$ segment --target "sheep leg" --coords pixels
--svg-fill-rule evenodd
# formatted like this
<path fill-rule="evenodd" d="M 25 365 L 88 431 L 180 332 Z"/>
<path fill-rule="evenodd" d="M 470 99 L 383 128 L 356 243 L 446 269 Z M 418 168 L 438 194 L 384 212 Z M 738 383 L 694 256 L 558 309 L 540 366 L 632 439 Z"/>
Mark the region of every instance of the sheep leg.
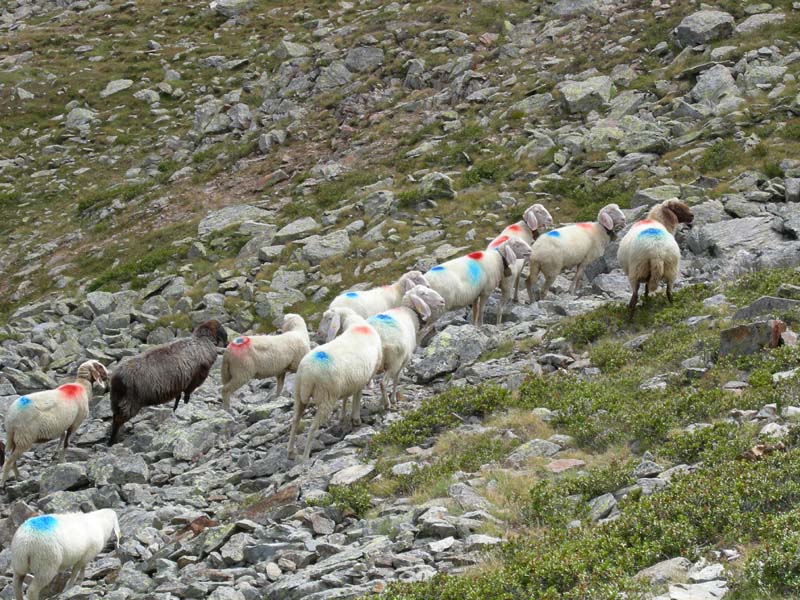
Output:
<path fill-rule="evenodd" d="M 633 290 L 629 304 L 629 321 L 633 321 L 637 302 L 638 302 L 638 297 L 639 281 L 633 286 Z"/>
<path fill-rule="evenodd" d="M 13 468 L 17 480 L 21 479 L 16 463 L 17 459 L 22 455 L 22 451 L 16 447 L 14 447 L 11 456 L 7 458 L 2 470 L 2 480 L 0 480 L 0 487 L 5 487 L 8 475 L 12 468 Z"/>
<path fill-rule="evenodd" d="M 76 585 L 79 579 L 82 581 L 84 576 L 85 570 L 85 564 L 77 563 L 73 568 L 70 578 L 65 586 L 64 591 L 65 591 Z"/>
<path fill-rule="evenodd" d="M 111 430 L 109 438 L 108 445 L 110 446 L 116 443 L 118 434 L 125 422 L 124 416 L 116 414 L 113 417 Z"/>
<path fill-rule="evenodd" d="M 538 276 L 540 271 L 539 266 L 534 264 L 533 262 L 529 261 L 529 272 L 526 286 L 530 304 L 536 301 L 534 295 L 533 287 L 535 282 L 538 280 Z"/>
<path fill-rule="evenodd" d="M 510 290 L 504 286 L 501 290 L 501 297 L 498 309 L 496 321 L 496 325 L 501 325 L 504 309 L 508 301 L 510 293 Z"/>
<path fill-rule="evenodd" d="M 668 301 L 671 305 L 673 302 L 672 285 L 674 284 L 668 280 L 667 282 L 666 293 Z"/>
<path fill-rule="evenodd" d="M 309 459 L 310 455 L 311 447 L 314 437 L 316 433 L 319 428 L 322 411 L 318 407 L 310 429 L 307 435 L 305 450 L 303 456 L 304 461 Z"/>
<path fill-rule="evenodd" d="M 513 300 L 515 303 L 519 303 L 519 286 L 522 273 L 522 269 L 520 268 L 516 275 L 514 279 L 514 289 Z"/>
<path fill-rule="evenodd" d="M 347 409 L 347 405 L 348 397 L 346 396 L 342 398 L 342 403 L 339 420 L 340 425 L 344 426 L 346 421 Z"/>
<path fill-rule="evenodd" d="M 277 377 L 277 383 L 276 398 L 281 396 L 282 391 L 283 391 L 285 380 L 285 373 L 280 373 Z"/>
<path fill-rule="evenodd" d="M 177 409 L 180 401 L 181 396 L 180 393 L 176 396 L 175 401 L 173 408 L 173 412 L 176 412 Z"/>
<path fill-rule="evenodd" d="M 584 269 L 586 265 L 582 263 L 577 267 L 575 276 L 572 284 L 570 290 L 570 294 L 576 295 L 579 284 L 583 274 Z"/>
<path fill-rule="evenodd" d="M 223 409 L 230 413 L 230 396 L 243 386 L 245 382 L 241 382 L 236 379 L 232 379 L 223 385 L 221 393 L 222 397 Z"/>
<path fill-rule="evenodd" d="M 393 376 L 393 390 L 392 394 L 393 400 L 393 406 L 397 407 L 399 401 L 398 394 L 398 386 L 400 375 L 400 370 Z"/>
<path fill-rule="evenodd" d="M 22 586 L 23 588 L 24 575 L 14 573 L 13 578 L 13 582 L 14 594 L 15 600 L 23 600 L 23 595 Z"/>
<path fill-rule="evenodd" d="M 543 300 L 546 296 L 549 291 L 551 286 L 554 282 L 558 274 L 552 276 L 546 275 L 544 282 L 540 288 L 539 291 L 537 300 Z"/>
<path fill-rule="evenodd" d="M 66 430 L 60 436 L 59 441 L 56 447 L 56 452 L 54 458 L 54 462 L 60 463 L 64 461 L 64 457 L 66 445 Z"/>
<path fill-rule="evenodd" d="M 289 440 L 288 445 L 288 458 L 293 459 L 295 455 L 295 441 L 301 418 L 303 413 L 304 407 L 299 401 L 295 401 L 294 406 L 294 411 Z"/>
<path fill-rule="evenodd" d="M 351 419 L 351 424 L 355 427 L 361 426 L 361 405 L 362 391 L 360 390 L 352 396 Z"/>
<path fill-rule="evenodd" d="M 39 600 L 41 591 L 54 579 L 58 572 L 59 564 L 60 560 L 53 563 L 48 563 L 43 565 L 44 568 L 35 575 L 27 590 L 27 596 L 28 600 Z"/>
<path fill-rule="evenodd" d="M 380 382 L 380 386 L 382 402 L 382 411 L 386 412 L 389 407 L 391 406 L 391 402 L 387 396 L 386 387 L 386 381 L 389 373 L 384 373 L 382 377 Z"/>
<path fill-rule="evenodd" d="M 63 445 L 61 451 L 60 462 L 63 462 L 65 459 L 65 453 L 69 443 L 71 435 L 74 433 L 75 429 L 74 427 L 69 427 L 63 436 Z"/>

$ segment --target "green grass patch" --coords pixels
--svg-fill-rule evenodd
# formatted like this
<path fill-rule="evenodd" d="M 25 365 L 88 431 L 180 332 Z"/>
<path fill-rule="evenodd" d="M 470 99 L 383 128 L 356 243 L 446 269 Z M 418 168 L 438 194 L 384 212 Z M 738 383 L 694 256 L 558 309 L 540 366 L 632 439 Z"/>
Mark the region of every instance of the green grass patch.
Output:
<path fill-rule="evenodd" d="M 357 482 L 356 484 L 347 486 L 343 485 L 332 485 L 327 489 L 328 495 L 318 501 L 308 502 L 312 506 L 333 506 L 345 513 L 362 519 L 370 509 L 371 497 L 367 484 L 363 482 Z"/>
<path fill-rule="evenodd" d="M 77 210 L 80 215 L 103 208 L 111 204 L 115 200 L 119 200 L 124 203 L 132 200 L 144 192 L 149 188 L 146 184 L 123 184 L 117 186 L 91 191 L 78 201 Z"/>
<path fill-rule="evenodd" d="M 731 140 L 721 140 L 714 143 L 703 152 L 695 164 L 701 173 L 709 173 L 716 172 L 736 164 L 741 159 L 742 150 L 740 146 L 735 142 Z"/>
<path fill-rule="evenodd" d="M 607 204 L 616 203 L 622 208 L 628 208 L 636 186 L 619 179 L 614 179 L 598 184 L 579 178 L 564 178 L 546 181 L 539 189 L 544 192 L 552 195 L 558 203 L 566 208 L 574 207 L 574 219 L 594 221 L 600 209 Z"/>

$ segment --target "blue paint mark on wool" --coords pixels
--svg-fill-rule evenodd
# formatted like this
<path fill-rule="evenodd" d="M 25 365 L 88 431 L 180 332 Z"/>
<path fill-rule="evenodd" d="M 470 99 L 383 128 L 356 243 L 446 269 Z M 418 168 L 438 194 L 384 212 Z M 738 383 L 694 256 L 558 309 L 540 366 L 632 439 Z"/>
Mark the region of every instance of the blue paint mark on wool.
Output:
<path fill-rule="evenodd" d="M 358 297 L 358 293 L 356 292 L 348 292 L 344 294 L 344 295 L 349 298 L 354 298 Z"/>
<path fill-rule="evenodd" d="M 381 313 L 367 320 L 370 322 L 392 326 L 397 326 L 396 320 L 391 316 L 385 313 Z"/>
<path fill-rule="evenodd" d="M 664 235 L 665 231 L 658 228 L 649 228 L 642 231 L 637 235 L 647 237 L 656 237 Z"/>
<path fill-rule="evenodd" d="M 435 272 L 441 272 L 445 270 L 445 267 L 438 265 L 440 266 L 435 266 L 430 269 L 430 271 Z"/>
<path fill-rule="evenodd" d="M 16 400 L 15 403 L 18 407 L 23 408 L 28 406 L 32 403 L 31 399 L 26 396 L 22 396 Z"/>
<path fill-rule="evenodd" d="M 557 230 L 554 230 L 547 232 L 545 235 L 553 237 L 560 237 L 561 235 L 561 233 Z"/>
<path fill-rule="evenodd" d="M 38 533 L 47 533 L 55 529 L 58 520 L 53 516 L 47 515 L 40 516 L 31 518 L 26 521 L 23 526 L 29 530 Z"/>
<path fill-rule="evenodd" d="M 244 338 L 240 337 L 238 337 L 233 340 L 234 344 L 240 345 L 244 342 Z"/>
<path fill-rule="evenodd" d="M 330 356 L 327 352 L 323 351 L 318 351 L 313 354 L 314 360 L 321 363 L 326 364 L 330 364 Z"/>
<path fill-rule="evenodd" d="M 481 275 L 481 267 L 476 260 L 470 260 L 468 264 L 468 268 L 467 273 L 469 280 L 470 284 L 474 285 L 478 285 L 480 281 Z"/>

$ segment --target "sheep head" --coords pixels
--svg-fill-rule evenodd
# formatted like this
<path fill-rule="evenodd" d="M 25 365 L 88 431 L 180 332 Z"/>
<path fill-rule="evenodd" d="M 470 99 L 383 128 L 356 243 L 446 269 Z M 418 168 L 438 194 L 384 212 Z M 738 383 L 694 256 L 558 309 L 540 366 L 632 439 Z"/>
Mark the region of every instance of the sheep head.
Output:
<path fill-rule="evenodd" d="M 693 221 L 693 213 L 687 204 L 686 204 L 676 198 L 666 201 L 663 205 L 665 209 L 671 211 L 677 219 L 677 223 L 684 223 L 690 226 Z"/>
<path fill-rule="evenodd" d="M 419 271 L 414 270 L 406 273 L 398 280 L 402 282 L 403 292 L 405 293 L 418 285 L 428 286 L 428 283 L 423 274 Z"/>
<path fill-rule="evenodd" d="M 282 332 L 286 332 L 300 327 L 305 328 L 305 323 L 304 319 L 300 315 L 293 313 L 289 313 L 284 316 L 281 328 Z"/>
<path fill-rule="evenodd" d="M 605 206 L 598 212 L 598 221 L 604 228 L 612 239 L 615 237 L 615 232 L 625 227 L 626 223 L 626 217 L 617 204 L 612 203 Z"/>
<path fill-rule="evenodd" d="M 512 275 L 511 268 L 518 259 L 525 259 L 529 257 L 531 253 L 531 247 L 525 242 L 517 238 L 510 238 L 497 247 L 496 249 L 500 254 L 503 259 L 503 273 L 506 277 Z"/>
<path fill-rule="evenodd" d="M 403 304 L 413 309 L 420 317 L 423 323 L 428 323 L 435 320 L 445 312 L 445 301 L 439 293 L 432 289 L 424 285 L 417 285 L 407 292 L 405 295 Z"/>
<path fill-rule="evenodd" d="M 215 345 L 225 348 L 228 344 L 228 339 L 226 331 L 219 321 L 215 320 L 210 320 L 195 328 L 193 335 L 197 337 L 207 337 L 214 341 Z"/>
<path fill-rule="evenodd" d="M 545 230 L 553 227 L 553 219 L 549 212 L 542 204 L 534 204 L 527 208 L 523 214 L 523 219 L 534 234 L 540 230 Z"/>

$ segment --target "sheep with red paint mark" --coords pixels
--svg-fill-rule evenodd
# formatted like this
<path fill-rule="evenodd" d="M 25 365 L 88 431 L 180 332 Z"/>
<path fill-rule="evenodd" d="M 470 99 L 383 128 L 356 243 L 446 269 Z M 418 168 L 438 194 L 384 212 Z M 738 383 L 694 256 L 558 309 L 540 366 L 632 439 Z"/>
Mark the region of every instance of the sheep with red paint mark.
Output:
<path fill-rule="evenodd" d="M 10 544 L 15 600 L 23 600 L 23 584 L 25 576 L 29 574 L 34 577 L 27 589 L 28 600 L 39 600 L 41 592 L 56 576 L 60 570 L 71 569 L 71 574 L 64 590 L 68 589 L 84 578 L 86 567 L 111 541 L 116 548 L 120 539 L 120 528 L 117 516 L 114 510 L 106 508 L 86 513 L 47 514 L 29 518 L 17 529 Z"/>
<path fill-rule="evenodd" d="M 629 319 L 633 319 L 638 298 L 638 290 L 641 284 L 645 284 L 645 299 L 650 292 L 655 292 L 662 280 L 666 281 L 666 293 L 669 303 L 673 302 L 672 289 L 679 270 L 680 256 L 680 249 L 674 237 L 678 224 L 683 223 L 690 226 L 693 220 L 693 214 L 686 204 L 675 198 L 652 207 L 645 219 L 634 224 L 621 241 L 617 256 L 621 267 L 628 277 L 633 292 L 629 304 Z"/>
<path fill-rule="evenodd" d="M 482 325 L 484 308 L 489 296 L 499 286 L 503 276 L 511 276 L 511 269 L 518 259 L 526 259 L 530 252 L 530 246 L 521 239 L 509 237 L 490 250 L 474 252 L 433 267 L 425 274 L 428 285 L 444 298 L 447 311 L 472 305 L 472 323 L 477 326 Z M 499 309 L 502 314 L 503 306 Z"/>
<path fill-rule="evenodd" d="M 553 219 L 549 212 L 542 204 L 533 204 L 524 211 L 522 220 L 508 226 L 489 244 L 487 249 L 494 249 L 508 239 L 513 238 L 519 239 L 530 245 L 542 234 L 553 226 Z M 511 275 L 502 277 L 501 286 L 501 307 L 505 306 L 511 296 L 511 291 L 513 288 L 513 302 L 519 302 L 519 283 L 526 261 L 519 258 L 511 267 Z M 498 310 L 497 324 L 501 324 L 502 310 Z"/>
<path fill-rule="evenodd" d="M 362 317 L 367 318 L 390 309 L 400 306 L 404 294 L 416 285 L 427 285 L 425 278 L 420 271 L 409 271 L 403 275 L 394 283 L 363 291 L 348 291 L 334 298 L 329 307 L 334 308 L 349 308 Z M 320 328 L 320 335 L 324 338 L 325 331 Z"/>
<path fill-rule="evenodd" d="M 576 267 L 576 273 L 570 288 L 572 295 L 576 292 L 584 270 L 588 264 L 602 256 L 611 240 L 615 238 L 616 232 L 625 226 L 626 218 L 617 204 L 608 204 L 599 211 L 597 221 L 578 223 L 559 228 L 548 232 L 537 239 L 532 246 L 529 263 L 530 269 L 527 285 L 530 302 L 545 297 L 558 274 L 567 268 Z M 533 288 L 538 278 L 540 272 L 545 276 L 544 284 L 540 287 L 538 295 L 535 299 Z"/>
<path fill-rule="evenodd" d="M 5 423 L 8 450 L 11 456 L 4 462 L 0 487 L 5 485 L 9 472 L 13 469 L 17 480 L 22 479 L 16 464 L 21 455 L 37 443 L 52 440 L 60 437 L 57 453 L 58 460 L 63 461 L 70 438 L 84 420 L 89 411 L 89 400 L 92 395 L 92 386 L 94 382 L 103 383 L 108 380 L 108 372 L 102 364 L 95 360 L 89 360 L 79 366 L 75 382 L 62 385 L 55 389 L 37 392 L 22 396 L 12 403 L 6 414 Z"/>
<path fill-rule="evenodd" d="M 300 360 L 310 351 L 310 339 L 305 321 L 300 315 L 289 313 L 284 316 L 280 335 L 257 335 L 237 337 L 230 343 L 224 353 L 221 371 L 222 389 L 221 393 L 224 409 L 230 412 L 230 397 L 234 392 L 253 379 L 261 379 L 277 376 L 277 386 L 276 397 L 281 395 L 286 374 L 297 370 Z"/>
<path fill-rule="evenodd" d="M 316 413 L 306 441 L 304 460 L 308 459 L 313 438 L 322 423 L 327 421 L 338 399 L 343 399 L 343 409 L 348 397 L 353 397 L 351 420 L 353 425 L 360 425 L 360 408 L 362 391 L 376 373 L 383 361 L 381 339 L 377 332 L 364 318 L 347 308 L 338 308 L 331 320 L 327 334 L 330 341 L 315 348 L 300 361 L 295 380 L 294 413 L 288 446 L 288 456 L 293 459 L 295 452 L 295 441 L 301 417 L 309 403 L 316 405 Z M 344 331 L 339 337 L 333 338 L 340 329 Z"/>

